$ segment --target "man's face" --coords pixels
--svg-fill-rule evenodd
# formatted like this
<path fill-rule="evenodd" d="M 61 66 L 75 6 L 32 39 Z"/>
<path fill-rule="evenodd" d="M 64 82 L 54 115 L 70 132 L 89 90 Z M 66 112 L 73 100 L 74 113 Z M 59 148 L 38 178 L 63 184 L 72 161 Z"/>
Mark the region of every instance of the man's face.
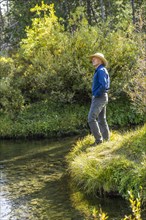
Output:
<path fill-rule="evenodd" d="M 96 67 L 100 65 L 101 63 L 102 65 L 102 61 L 97 57 L 93 57 L 92 59 L 92 63 L 94 67 Z"/>

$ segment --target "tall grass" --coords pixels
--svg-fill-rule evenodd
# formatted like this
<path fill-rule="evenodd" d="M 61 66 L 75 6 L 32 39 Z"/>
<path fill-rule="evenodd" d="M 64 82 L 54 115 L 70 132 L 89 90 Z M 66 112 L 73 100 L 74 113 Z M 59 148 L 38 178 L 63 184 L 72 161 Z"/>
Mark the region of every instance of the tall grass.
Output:
<path fill-rule="evenodd" d="M 133 131 L 128 132 L 121 134 L 116 132 L 112 132 L 110 141 L 97 146 L 97 147 L 92 148 L 88 145 L 93 142 L 93 137 L 89 135 L 84 138 L 79 140 L 75 145 L 67 157 L 69 169 L 70 174 L 74 183 L 83 191 L 87 194 L 98 195 L 104 195 L 113 193 L 127 198 L 127 191 L 132 189 L 135 197 L 141 186 L 143 189 L 142 195 L 142 200 L 146 202 L 145 194 L 146 196 L 146 149 L 145 145 L 146 141 L 146 124 L 144 126 Z"/>

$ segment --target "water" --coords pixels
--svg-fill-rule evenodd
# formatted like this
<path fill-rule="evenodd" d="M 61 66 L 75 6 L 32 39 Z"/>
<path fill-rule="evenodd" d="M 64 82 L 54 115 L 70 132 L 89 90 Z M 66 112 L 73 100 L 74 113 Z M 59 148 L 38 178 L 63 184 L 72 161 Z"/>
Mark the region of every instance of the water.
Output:
<path fill-rule="evenodd" d="M 79 213 L 72 206 L 69 197 L 69 192 L 66 178 L 64 174 L 65 172 L 65 164 L 64 157 L 69 150 L 74 140 L 73 138 L 71 139 L 67 139 L 60 141 L 41 141 L 29 142 L 7 142 L 5 141 L 0 144 L 0 166 L 1 170 L 0 191 L 0 220 L 26 220 L 28 219 L 33 220 L 64 220 L 83 219 Z"/>
<path fill-rule="evenodd" d="M 4 141 L 0 143 L 0 171 L 1 169 L 0 178 L 0 220 L 81 220 L 85 219 L 71 204 L 67 175 L 65 175 L 66 171 L 65 155 L 68 153 L 76 139 L 76 138 L 70 138 L 54 141 L 45 140 L 43 141 L 14 141 L 16 142 L 8 141 Z M 102 207 L 103 211 L 107 212 L 111 220 L 118 220 L 126 214 L 127 214 L 127 204 L 123 200 L 116 198 L 109 199 L 98 199 L 94 201 L 92 199 L 91 203 L 96 204 L 98 208 L 100 203 Z"/>

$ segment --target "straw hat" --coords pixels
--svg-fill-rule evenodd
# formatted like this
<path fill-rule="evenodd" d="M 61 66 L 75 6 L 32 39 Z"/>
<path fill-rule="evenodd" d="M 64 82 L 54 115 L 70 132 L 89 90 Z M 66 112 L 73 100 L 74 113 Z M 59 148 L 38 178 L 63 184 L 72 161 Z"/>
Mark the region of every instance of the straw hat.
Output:
<path fill-rule="evenodd" d="M 97 57 L 98 58 L 102 61 L 105 66 L 107 66 L 108 62 L 107 61 L 102 53 L 96 53 L 88 57 L 92 60 L 93 57 Z"/>

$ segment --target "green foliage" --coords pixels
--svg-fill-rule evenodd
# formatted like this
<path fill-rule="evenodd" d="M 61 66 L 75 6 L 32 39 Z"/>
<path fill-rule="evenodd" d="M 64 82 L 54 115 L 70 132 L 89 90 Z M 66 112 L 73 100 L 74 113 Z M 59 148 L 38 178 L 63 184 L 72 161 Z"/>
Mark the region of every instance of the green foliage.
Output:
<path fill-rule="evenodd" d="M 37 16 L 40 12 L 41 11 L 45 12 L 43 17 L 35 18 L 32 20 L 32 24 L 31 28 L 29 27 L 28 26 L 26 30 L 27 38 L 22 40 L 21 44 L 22 46 L 21 47 L 23 51 L 23 56 L 27 59 L 33 58 L 34 55 L 39 58 L 37 55 L 39 55 L 39 50 L 41 50 L 42 48 L 41 55 L 46 52 L 45 56 L 48 52 L 51 52 L 58 55 L 64 48 L 62 47 L 64 46 L 62 40 L 61 41 L 59 40 L 63 37 L 61 31 L 62 33 L 63 29 L 61 25 L 59 24 L 57 16 L 54 13 L 54 6 L 52 5 L 46 5 L 42 2 L 42 6 L 37 6 L 31 9 L 32 13 L 36 11 Z M 49 11 L 49 15 L 46 14 L 47 11 Z M 41 56 L 41 62 L 43 60 Z M 57 43 L 59 43 L 60 42 L 59 46 Z"/>
<path fill-rule="evenodd" d="M 71 15 L 76 9 L 79 5 L 79 7 L 83 6 L 85 11 L 86 17 L 90 25 L 94 25 L 98 23 L 99 26 L 104 20 L 105 23 L 108 19 L 110 21 L 109 28 L 114 29 L 120 28 L 124 29 L 128 22 L 136 22 L 135 27 L 141 31 L 141 30 L 145 28 L 145 24 L 143 20 L 144 20 L 145 5 L 143 0 L 139 1 L 134 1 L 134 15 L 133 12 L 131 1 L 126 0 L 122 1 L 112 1 L 114 0 L 106 1 L 96 1 L 96 0 L 85 2 L 87 1 L 67 0 L 69 1 L 61 0 L 63 1 L 49 0 L 44 0 L 45 4 L 49 4 L 54 3 L 57 16 L 63 18 L 63 22 L 67 28 Z M 34 7 L 36 3 L 41 4 L 42 0 L 33 0 L 29 1 L 21 0 L 13 0 L 9 5 L 11 10 L 7 13 L 5 21 L 9 21 L 9 25 L 6 24 L 7 27 L 5 31 L 5 41 L 9 42 L 16 46 L 20 41 L 20 40 L 26 36 L 25 31 L 25 26 L 31 25 L 31 20 L 35 17 L 34 13 L 30 13 L 30 9 Z M 40 16 L 44 15 L 43 14 L 42 10 L 39 15 Z M 104 10 L 101 9 L 104 8 Z"/>
<path fill-rule="evenodd" d="M 116 134 L 112 133 L 110 142 L 106 142 L 100 145 L 100 147 L 94 148 L 90 148 L 89 145 L 93 141 L 93 137 L 89 136 L 85 137 L 84 139 L 79 141 L 68 156 L 67 160 L 69 164 L 69 169 L 72 179 L 77 186 L 87 194 L 91 194 L 95 196 L 97 193 L 101 195 L 104 194 L 116 193 L 121 195 L 127 198 L 127 191 L 131 189 L 133 190 L 133 195 L 136 196 L 141 186 L 143 189 L 141 197 L 145 202 L 145 193 L 146 188 L 145 184 L 146 180 L 146 175 L 144 170 L 146 169 L 145 162 L 145 158 L 146 148 L 145 150 L 146 135 L 145 131 L 146 129 L 146 125 L 136 130 L 129 132 L 125 134 Z"/>
<path fill-rule="evenodd" d="M 108 122 L 110 126 L 115 125 L 122 127 L 127 126 L 131 124 L 139 124 L 144 122 L 145 120 L 146 122 L 145 114 L 144 103 L 138 102 L 129 101 L 125 95 L 119 99 L 115 100 L 111 99 L 109 99 L 109 103 L 107 109 L 107 116 Z"/>
<path fill-rule="evenodd" d="M 23 106 L 24 100 L 20 90 L 19 89 L 16 84 L 18 82 L 14 78 L 15 65 L 13 60 L 10 58 L 0 57 L 0 100 L 1 112 L 2 110 L 6 112 L 8 112 L 11 116 L 11 113 L 18 113 L 21 109 Z"/>
<path fill-rule="evenodd" d="M 52 137 L 57 137 L 82 133 L 85 128 L 86 124 L 85 125 L 86 120 L 87 110 L 83 106 L 75 105 L 74 106 L 70 105 L 65 106 L 52 103 L 53 102 L 43 102 L 35 104 L 25 107 L 15 118 L 11 118 L 7 115 L 1 112 L 0 119 L 0 138 L 28 138 L 47 137 L 51 138 Z"/>
<path fill-rule="evenodd" d="M 41 7 L 37 6 L 31 11 L 37 11 L 37 15 L 40 11 L 44 11 L 44 17 L 42 18 L 34 18 L 32 23 L 32 27 L 27 29 L 27 38 L 22 40 L 21 45 L 21 49 L 20 53 L 21 53 L 20 59 L 22 59 L 29 64 L 26 69 L 23 73 L 23 85 L 28 94 L 25 94 L 32 100 L 41 99 L 44 93 L 50 97 L 51 93 L 54 97 L 54 93 L 57 92 L 56 97 L 60 92 L 63 82 L 59 80 L 60 70 L 56 69 L 58 61 L 62 54 L 65 50 L 65 45 L 68 44 L 68 39 L 66 35 L 63 31 L 63 26 L 60 25 L 58 19 L 54 13 L 54 9 L 53 5 L 47 6 L 42 3 Z M 49 15 L 45 14 L 49 9 Z M 65 96 L 61 94 L 61 96 Z"/>
<path fill-rule="evenodd" d="M 109 72 L 111 76 L 111 97 L 120 97 L 124 92 L 127 96 L 127 100 L 130 100 L 138 78 L 143 78 L 143 68 L 140 69 L 138 57 L 143 60 L 143 56 L 139 44 L 140 39 L 135 36 L 132 25 L 126 24 L 126 31 L 119 30 L 115 31 L 111 31 L 106 23 L 100 28 L 97 26 L 92 27 L 87 25 L 88 23 L 81 9 L 77 7 L 77 11 L 71 16 L 69 29 L 73 29 L 71 33 L 64 31 L 64 27 L 60 24 L 58 19 L 54 13 L 53 5 L 47 6 L 42 3 L 42 6 L 37 6 L 31 11 L 36 11 L 37 15 L 40 11 L 44 11 L 44 17 L 34 18 L 32 21 L 32 27 L 27 29 L 27 38 L 22 40 L 21 45 L 21 58 L 28 63 L 26 70 L 24 73 L 24 80 L 23 85 L 26 85 L 30 98 L 35 96 L 38 97 L 38 92 L 41 98 L 41 93 L 46 93 L 50 96 L 51 94 L 55 100 L 59 100 L 63 102 L 69 102 L 81 100 L 85 101 L 89 99 L 90 93 L 92 75 L 94 70 L 89 63 L 88 56 L 96 51 L 102 51 L 109 62 Z M 141 88 L 137 87 L 133 93 L 139 93 L 139 98 L 142 102 L 142 96 L 139 92 Z M 30 80 L 32 75 L 32 83 Z M 47 11 L 49 11 L 49 16 L 47 12 Z M 29 87 L 27 84 L 29 81 Z"/>
<path fill-rule="evenodd" d="M 45 102 L 40 102 L 25 106 L 25 107 L 21 106 L 21 112 L 19 109 L 19 112 L 11 108 L 12 105 L 9 101 L 9 106 L 7 106 L 7 114 L 2 113 L 3 111 L 1 109 L 0 120 L 0 137 L 2 138 L 37 137 L 48 137 L 61 136 L 80 133 L 82 134 L 85 130 L 89 133 L 89 130 L 87 131 L 87 117 L 89 109 L 90 104 L 86 105 L 72 104 L 61 104 L 57 102 L 56 103 L 48 101 L 43 101 Z M 108 119 L 110 126 L 127 126 L 127 123 L 129 123 L 129 109 L 127 109 L 122 105 L 118 107 L 118 103 L 108 109 Z M 133 119 L 132 123 L 135 123 L 136 117 L 135 120 Z M 18 102 L 21 100 L 19 99 L 16 101 Z M 85 144 L 88 145 L 89 141 Z M 11 109 L 11 114 L 9 113 Z M 145 171 L 142 172 L 145 173 Z"/>

